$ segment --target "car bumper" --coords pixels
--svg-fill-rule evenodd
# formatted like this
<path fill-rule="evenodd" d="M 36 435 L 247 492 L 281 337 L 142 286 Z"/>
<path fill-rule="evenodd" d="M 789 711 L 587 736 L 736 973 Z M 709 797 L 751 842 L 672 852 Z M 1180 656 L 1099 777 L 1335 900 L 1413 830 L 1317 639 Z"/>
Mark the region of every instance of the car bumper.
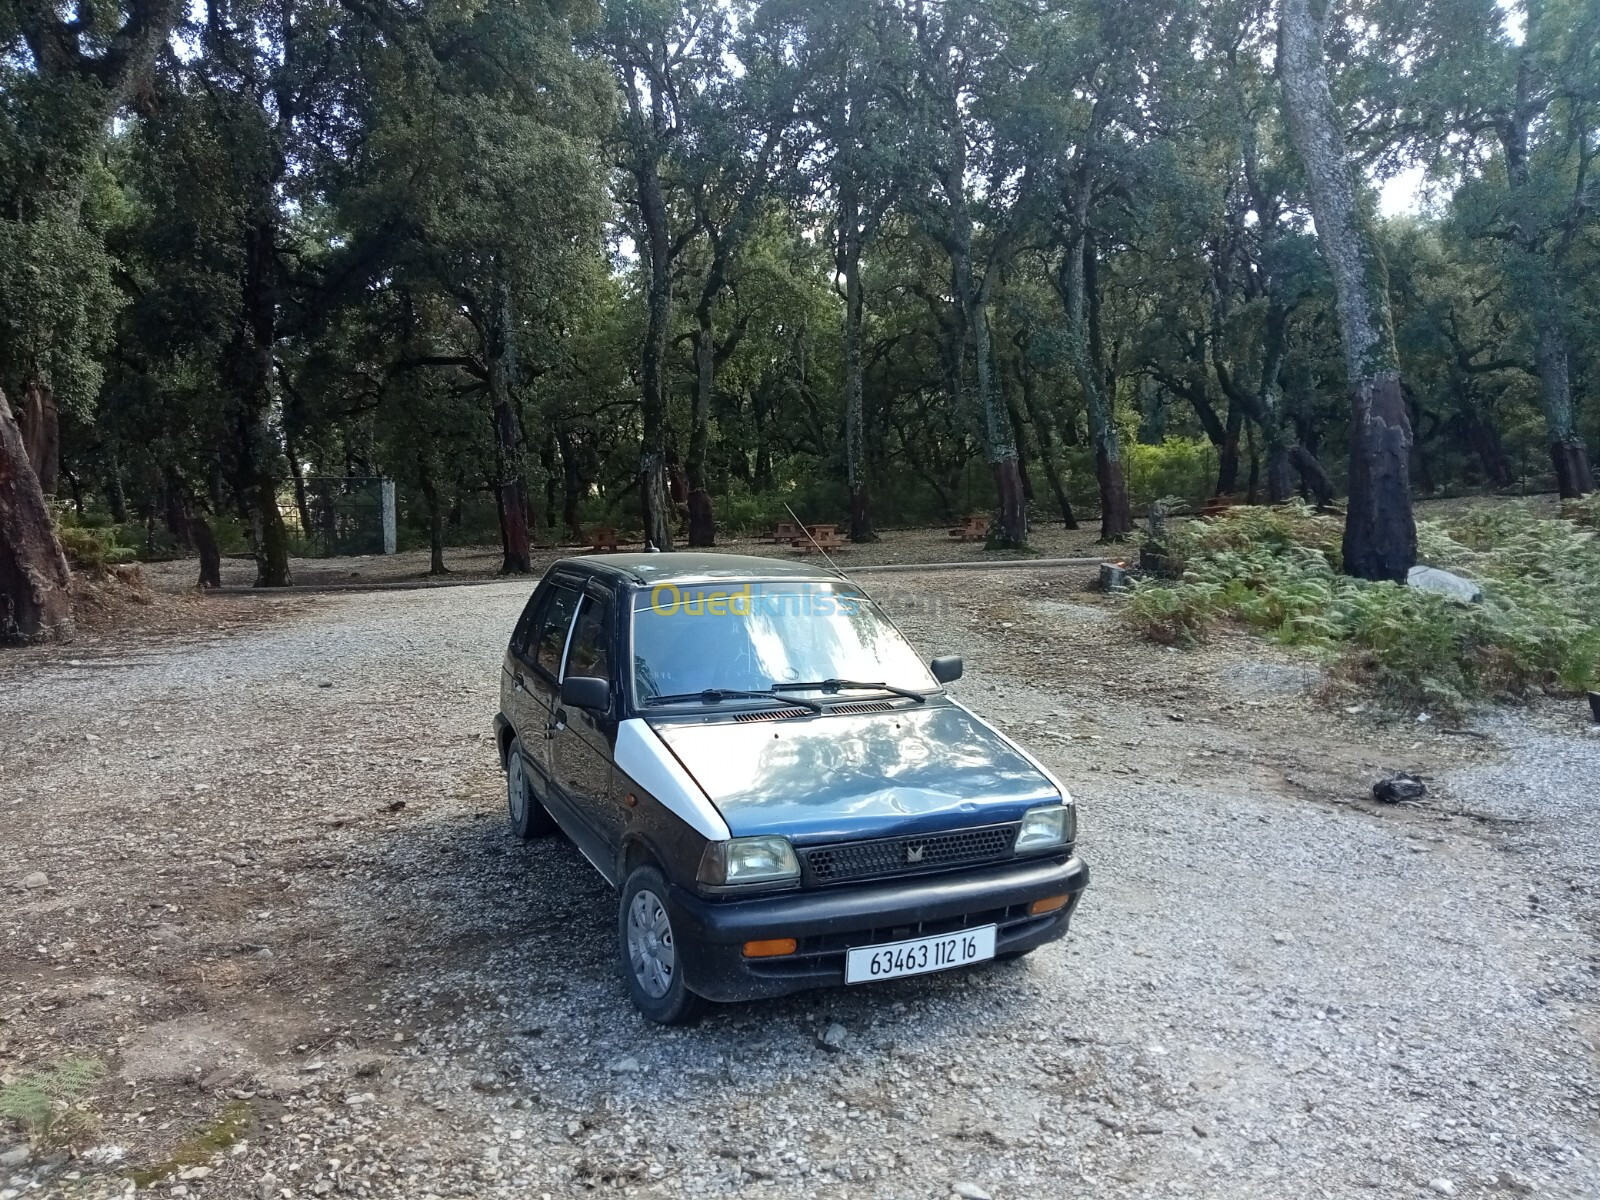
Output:
<path fill-rule="evenodd" d="M 729 900 L 709 900 L 677 887 L 668 898 L 678 953 L 689 989 L 714 1001 L 733 1001 L 771 997 L 815 987 L 844 985 L 846 949 L 995 924 L 997 955 L 1022 953 L 1064 935 L 1088 881 L 1088 867 L 1077 858 L 1028 861 L 991 869 Z M 745 941 L 794 937 L 799 944 L 795 955 L 747 960 L 742 952 Z M 1071 898 L 1064 908 L 1041 917 L 1028 912 L 1033 901 L 1066 894 Z"/>

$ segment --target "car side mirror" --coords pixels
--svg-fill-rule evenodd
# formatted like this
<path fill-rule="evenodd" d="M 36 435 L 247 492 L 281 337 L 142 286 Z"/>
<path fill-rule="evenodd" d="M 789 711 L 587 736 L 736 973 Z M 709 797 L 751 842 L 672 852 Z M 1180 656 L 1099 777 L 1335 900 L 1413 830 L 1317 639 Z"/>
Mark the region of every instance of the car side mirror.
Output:
<path fill-rule="evenodd" d="M 963 673 L 963 659 L 958 656 L 945 656 L 932 659 L 929 667 L 935 679 L 941 684 L 946 684 L 962 678 Z"/>
<path fill-rule="evenodd" d="M 560 690 L 560 699 L 563 704 L 590 711 L 603 711 L 609 707 L 610 687 L 608 680 L 597 677 L 570 675 L 563 680 Z"/>

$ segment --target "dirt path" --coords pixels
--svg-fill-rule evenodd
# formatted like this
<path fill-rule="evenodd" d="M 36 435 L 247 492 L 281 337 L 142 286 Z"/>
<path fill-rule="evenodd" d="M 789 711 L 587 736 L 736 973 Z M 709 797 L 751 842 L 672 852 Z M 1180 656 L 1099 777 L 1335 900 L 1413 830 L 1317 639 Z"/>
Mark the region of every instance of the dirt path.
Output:
<path fill-rule="evenodd" d="M 1303 694 L 1315 675 L 1244 640 L 1189 654 L 1135 642 L 1073 574 L 1012 571 L 989 576 L 898 576 L 871 584 L 923 651 L 967 656 L 959 694 L 1034 747 L 1079 795 L 1093 884 L 1071 938 L 1021 963 L 719 1010 L 695 1030 L 660 1031 L 633 1014 L 613 973 L 611 895 L 568 845 L 508 838 L 489 729 L 500 649 L 528 585 L 301 598 L 271 623 L 77 660 L 62 654 L 0 660 L 0 1071 L 13 1076 L 77 1054 L 104 1059 L 98 1158 L 177 1170 L 160 1193 L 205 1197 L 572 1195 L 594 1189 L 642 1196 L 943 1197 L 959 1182 L 1003 1200 L 1039 1197 L 1537 1195 L 1590 1198 L 1600 1191 L 1600 892 L 1593 865 L 1600 853 L 1600 743 L 1564 712 L 1498 718 L 1477 738 L 1326 709 Z M 118 1194 L 125 1180 L 86 1162 L 1 1160 L 0 1200 L 28 1191 Z M 1433 778 L 1427 806 L 1377 812 L 1361 799 L 1377 772 L 1406 767 Z M 837 1051 L 818 1039 L 834 1023 L 846 1032 Z"/>

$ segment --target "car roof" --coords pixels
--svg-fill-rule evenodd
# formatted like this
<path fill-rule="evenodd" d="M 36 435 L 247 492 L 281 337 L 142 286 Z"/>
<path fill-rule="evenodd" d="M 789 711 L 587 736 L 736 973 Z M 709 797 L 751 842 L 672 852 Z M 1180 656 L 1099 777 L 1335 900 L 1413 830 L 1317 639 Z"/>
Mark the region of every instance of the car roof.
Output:
<path fill-rule="evenodd" d="M 837 582 L 841 576 L 821 566 L 760 556 L 693 552 L 654 552 L 596 555 L 561 560 L 551 568 L 576 568 L 598 577 L 618 577 L 634 585 L 651 586 L 663 583 L 680 584 L 706 582 L 770 580 L 819 581 Z"/>

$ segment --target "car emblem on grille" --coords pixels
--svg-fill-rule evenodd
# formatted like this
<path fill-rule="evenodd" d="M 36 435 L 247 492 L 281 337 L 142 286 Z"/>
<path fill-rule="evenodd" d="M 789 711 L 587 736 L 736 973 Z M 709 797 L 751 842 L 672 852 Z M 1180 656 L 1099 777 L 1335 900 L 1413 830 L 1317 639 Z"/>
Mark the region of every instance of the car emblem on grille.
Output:
<path fill-rule="evenodd" d="M 907 845 L 905 849 L 905 860 L 908 865 L 920 863 L 923 861 L 925 846 L 920 844 Z"/>

